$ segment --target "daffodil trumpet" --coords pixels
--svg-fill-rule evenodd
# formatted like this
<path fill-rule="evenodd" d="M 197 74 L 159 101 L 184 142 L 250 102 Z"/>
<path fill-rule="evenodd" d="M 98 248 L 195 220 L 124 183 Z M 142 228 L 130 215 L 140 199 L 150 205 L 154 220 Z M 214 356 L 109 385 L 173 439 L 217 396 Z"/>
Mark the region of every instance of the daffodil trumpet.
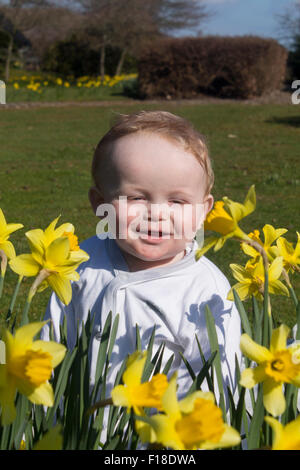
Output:
<path fill-rule="evenodd" d="M 204 223 L 204 229 L 210 231 L 216 232 L 218 235 L 207 238 L 204 243 L 203 247 L 199 248 L 196 253 L 196 261 L 211 248 L 214 247 L 214 251 L 217 251 L 221 249 L 226 241 L 231 238 L 237 238 L 240 242 L 245 241 L 251 241 L 250 237 L 239 227 L 239 222 L 245 217 L 253 212 L 256 206 L 256 197 L 254 184 L 249 189 L 243 204 L 231 200 L 227 197 L 223 197 L 223 201 L 216 201 L 214 207 L 208 214 Z"/>
<path fill-rule="evenodd" d="M 9 330 L 5 329 L 2 339 L 5 343 L 6 355 L 6 363 L 0 366 L 0 394 L 1 416 L 1 424 L 4 426 L 11 424 L 16 418 L 15 396 L 17 391 L 28 398 L 33 403 L 42 405 L 52 407 L 54 403 L 54 392 L 49 381 L 51 377 L 53 369 L 64 359 L 66 352 L 66 347 L 53 341 L 33 340 L 47 322 L 33 322 L 18 328 L 13 336 Z"/>

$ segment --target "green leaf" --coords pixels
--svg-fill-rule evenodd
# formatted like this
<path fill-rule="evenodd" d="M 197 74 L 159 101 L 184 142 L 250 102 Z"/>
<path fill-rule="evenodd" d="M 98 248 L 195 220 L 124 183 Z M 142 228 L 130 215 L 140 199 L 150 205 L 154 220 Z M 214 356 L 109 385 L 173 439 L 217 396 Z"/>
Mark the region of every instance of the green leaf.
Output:
<path fill-rule="evenodd" d="M 258 449 L 260 446 L 261 430 L 264 419 L 264 415 L 265 415 L 264 411 L 263 400 L 263 390 L 261 385 L 259 385 L 257 398 L 256 399 L 250 426 L 248 439 L 247 442 L 249 450 Z"/>
<path fill-rule="evenodd" d="M 215 322 L 212 314 L 208 306 L 206 306 L 206 310 L 205 315 L 208 334 L 209 339 L 210 343 L 210 348 L 212 353 L 216 351 L 217 353 L 214 360 L 213 364 L 216 374 L 217 379 L 220 398 L 219 399 L 219 405 L 222 410 L 224 420 L 226 420 L 226 413 L 224 393 L 222 373 L 219 348 L 218 339 L 215 326 Z"/>
<path fill-rule="evenodd" d="M 250 336 L 252 339 L 253 333 L 252 335 L 252 330 L 249 322 L 247 313 L 246 312 L 243 304 L 237 292 L 233 288 L 233 293 L 236 306 L 240 316 L 242 325 L 244 332 Z"/>
<path fill-rule="evenodd" d="M 262 321 L 263 315 L 261 311 L 260 310 L 257 300 L 254 295 L 253 297 L 252 295 L 252 301 L 254 317 L 254 324 L 253 328 L 254 334 L 253 340 L 259 344 L 261 344 L 262 340 Z"/>

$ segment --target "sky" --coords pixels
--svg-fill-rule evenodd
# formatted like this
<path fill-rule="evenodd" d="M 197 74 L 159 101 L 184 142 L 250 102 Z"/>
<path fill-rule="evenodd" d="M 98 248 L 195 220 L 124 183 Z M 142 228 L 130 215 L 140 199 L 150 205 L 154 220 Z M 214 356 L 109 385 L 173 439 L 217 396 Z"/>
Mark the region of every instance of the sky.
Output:
<path fill-rule="evenodd" d="M 278 22 L 276 15 L 284 13 L 288 7 L 293 12 L 293 6 L 299 2 L 299 0 L 203 0 L 210 10 L 214 10 L 215 14 L 212 18 L 203 25 L 202 32 L 207 35 L 246 35 L 248 34 L 279 39 Z"/>

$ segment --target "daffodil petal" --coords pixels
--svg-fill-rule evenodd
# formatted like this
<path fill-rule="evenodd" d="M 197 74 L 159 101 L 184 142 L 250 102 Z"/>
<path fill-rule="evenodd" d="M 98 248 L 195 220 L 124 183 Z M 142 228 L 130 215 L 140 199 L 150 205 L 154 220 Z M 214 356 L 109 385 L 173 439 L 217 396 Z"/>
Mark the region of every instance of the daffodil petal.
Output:
<path fill-rule="evenodd" d="M 5 229 L 6 231 L 6 227 L 7 225 L 6 220 L 3 212 L 1 208 L 0 209 L 0 233 L 4 231 Z"/>
<path fill-rule="evenodd" d="M 180 410 L 179 403 L 177 399 L 176 393 L 177 389 L 177 375 L 175 372 L 171 378 L 168 386 L 162 398 L 162 407 L 165 412 L 174 420 L 180 419 L 181 415 Z"/>
<path fill-rule="evenodd" d="M 244 283 L 238 283 L 234 285 L 230 291 L 227 298 L 229 300 L 234 300 L 233 292 L 233 288 L 235 290 L 239 297 L 242 301 L 249 297 L 251 294 L 250 288 L 250 284 Z"/>
<path fill-rule="evenodd" d="M 246 388 L 252 388 L 258 383 L 262 382 L 266 377 L 266 375 L 263 367 L 257 366 L 259 367 L 251 368 L 247 368 L 243 370 L 241 374 L 240 385 L 244 386 Z"/>
<path fill-rule="evenodd" d="M 122 385 L 117 385 L 119 386 L 114 387 L 112 391 L 111 392 L 111 397 L 114 405 L 116 406 L 131 407 L 132 405 L 128 395 L 128 388 Z"/>
<path fill-rule="evenodd" d="M 286 403 L 282 388 L 282 384 L 278 383 L 271 379 L 264 381 L 263 386 L 263 402 L 266 409 L 272 416 L 276 417 L 280 415 L 284 412 L 286 407 Z"/>
<path fill-rule="evenodd" d="M 65 232 L 74 233 L 75 229 L 73 225 L 74 224 L 68 223 L 64 223 L 59 227 L 55 229 L 55 233 L 56 237 L 62 237 Z"/>
<path fill-rule="evenodd" d="M 69 240 L 65 237 L 61 237 L 54 240 L 48 247 L 46 251 L 46 259 L 55 266 L 66 260 L 69 254 L 70 250 Z"/>
<path fill-rule="evenodd" d="M 290 329 L 289 327 L 281 323 L 280 327 L 273 330 L 270 345 L 270 350 L 273 354 L 275 351 L 287 349 L 286 348 L 288 335 L 289 335 Z"/>
<path fill-rule="evenodd" d="M 49 242 L 51 243 L 55 237 L 53 239 L 53 234 L 55 230 L 55 228 L 59 219 L 60 219 L 60 216 L 59 216 L 53 220 L 45 230 L 44 233 L 47 240 L 48 238 L 52 241 Z"/>
<path fill-rule="evenodd" d="M 18 328 L 15 334 L 14 338 L 15 342 L 20 344 L 25 345 L 31 344 L 34 338 L 39 332 L 47 322 L 45 321 L 43 322 L 32 322 Z"/>
<path fill-rule="evenodd" d="M 218 448 L 233 447 L 239 445 L 241 440 L 240 434 L 232 427 L 226 424 L 224 426 L 225 428 L 224 432 L 221 437 L 221 439 L 216 442 L 212 442 L 208 441 L 204 442 L 199 448 L 201 449 L 212 450 Z"/>
<path fill-rule="evenodd" d="M 250 359 L 258 363 L 272 359 L 272 355 L 270 351 L 266 348 L 265 347 L 258 344 L 251 339 L 248 334 L 243 334 L 241 337 L 240 343 L 240 347 L 243 354 L 245 355 Z"/>
<path fill-rule="evenodd" d="M 215 398 L 213 393 L 211 392 L 196 391 L 179 401 L 179 408 L 182 413 L 188 413 L 192 412 L 194 407 L 194 403 L 196 399 L 200 398 L 214 402 L 215 402 Z"/>
<path fill-rule="evenodd" d="M 282 272 L 283 268 L 283 258 L 281 257 L 277 257 L 271 264 L 269 270 L 269 275 L 270 279 L 278 279 L 280 276 Z"/>
<path fill-rule="evenodd" d="M 12 233 L 24 227 L 23 224 L 18 224 L 10 223 L 6 225 L 6 231 L 5 229 L 6 236 L 8 236 Z"/>
<path fill-rule="evenodd" d="M 66 347 L 63 345 L 59 343 L 52 341 L 48 341 L 36 340 L 38 341 L 34 341 L 31 347 L 31 350 L 41 350 L 50 354 L 52 358 L 52 367 L 55 368 L 63 359 L 66 353 Z"/>
<path fill-rule="evenodd" d="M 13 245 L 10 241 L 6 241 L 2 243 L 0 243 L 0 249 L 3 250 L 6 255 L 8 259 L 14 259 L 16 255 L 15 250 Z"/>
<path fill-rule="evenodd" d="M 276 280 L 270 280 L 269 285 L 269 291 L 271 294 L 278 295 L 282 295 L 289 296 L 289 292 L 287 287 L 280 281 L 275 279 Z"/>
<path fill-rule="evenodd" d="M 155 442 L 163 444 L 164 447 L 169 447 L 175 450 L 185 450 L 185 447 L 179 436 L 176 432 L 173 419 L 170 419 L 170 417 L 165 415 L 155 415 L 149 420 L 154 430 L 156 438 L 155 437 Z"/>
<path fill-rule="evenodd" d="M 266 422 L 270 425 L 273 431 L 273 438 L 272 449 L 274 450 L 278 450 L 282 436 L 283 432 L 283 426 L 279 421 L 274 418 L 268 416 L 264 418 Z"/>
<path fill-rule="evenodd" d="M 284 427 L 283 434 L 280 445 L 280 449 L 285 450 L 293 449 L 294 451 L 297 447 L 299 450 L 300 422 L 300 415 L 298 415 L 296 419 L 290 422 Z"/>
<path fill-rule="evenodd" d="M 263 228 L 264 238 L 264 245 L 269 246 L 271 246 L 277 239 L 278 238 L 287 232 L 287 229 L 276 229 L 272 226 L 270 224 L 266 224 Z"/>
<path fill-rule="evenodd" d="M 252 185 L 249 190 L 245 199 L 244 204 L 244 218 L 247 214 L 248 215 L 254 211 L 256 207 L 256 200 L 255 185 Z"/>
<path fill-rule="evenodd" d="M 33 253 L 37 252 L 40 256 L 43 256 L 45 247 L 44 241 L 45 243 L 45 238 L 43 230 L 39 229 L 35 229 L 29 231 L 25 234 L 28 240 L 30 247 L 30 248 Z"/>
<path fill-rule="evenodd" d="M 40 270 L 42 268 L 41 267 L 30 254 L 23 254 L 18 256 L 17 256 L 10 261 L 9 264 L 12 270 L 18 274 L 21 275 L 28 277 L 36 276 Z"/>
<path fill-rule="evenodd" d="M 196 260 L 197 260 L 213 247 L 216 243 L 218 241 L 219 237 L 207 237 L 209 238 L 205 239 L 203 246 L 197 250 L 195 256 Z"/>
<path fill-rule="evenodd" d="M 244 284 L 245 280 L 251 280 L 251 276 L 248 270 L 244 267 L 240 265 L 231 263 L 233 264 L 230 264 L 230 268 L 232 271 L 234 278 L 238 281 Z"/>
<path fill-rule="evenodd" d="M 59 274 L 53 273 L 47 279 L 47 281 L 50 286 L 56 294 L 65 305 L 69 304 L 72 298 L 72 289 L 70 281 L 60 276 Z"/>
<path fill-rule="evenodd" d="M 28 395 L 28 399 L 32 402 L 36 404 L 40 404 L 46 406 L 53 406 L 54 402 L 54 395 L 52 387 L 48 382 L 46 382 L 41 385 L 33 390 L 32 393 Z"/>
<path fill-rule="evenodd" d="M 145 363 L 146 359 L 146 352 L 142 353 L 137 351 L 130 355 L 127 361 L 127 367 L 123 375 L 123 381 L 125 385 L 130 386 L 136 386 L 140 384 Z"/>

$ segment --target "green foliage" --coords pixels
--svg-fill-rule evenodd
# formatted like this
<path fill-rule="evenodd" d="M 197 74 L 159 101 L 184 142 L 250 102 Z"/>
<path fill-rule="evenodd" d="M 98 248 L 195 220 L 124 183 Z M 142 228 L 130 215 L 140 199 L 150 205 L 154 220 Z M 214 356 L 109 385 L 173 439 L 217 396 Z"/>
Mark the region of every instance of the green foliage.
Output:
<path fill-rule="evenodd" d="M 293 42 L 292 49 L 289 54 L 288 59 L 288 65 L 290 69 L 290 80 L 292 81 L 296 80 L 300 78 L 300 34 L 296 35 Z"/>
<path fill-rule="evenodd" d="M 44 57 L 41 65 L 43 70 L 58 74 L 64 77 L 73 76 L 78 77 L 97 73 L 97 67 L 99 59 L 98 54 L 89 47 L 88 43 L 78 39 L 74 34 L 69 39 L 57 42 L 49 48 Z"/>
<path fill-rule="evenodd" d="M 100 65 L 100 50 L 91 47 L 88 41 L 78 38 L 74 34 L 70 38 L 63 41 L 58 41 L 48 49 L 42 61 L 41 66 L 42 70 L 57 74 L 63 77 L 67 77 L 71 76 L 78 77 L 90 75 L 93 76 L 99 75 Z M 108 45 L 105 49 L 105 73 L 112 76 L 115 75 L 118 62 L 122 52 L 120 48 Z M 131 73 L 136 72 L 137 66 L 137 61 L 133 56 L 126 54 L 122 69 L 122 73 Z"/>

